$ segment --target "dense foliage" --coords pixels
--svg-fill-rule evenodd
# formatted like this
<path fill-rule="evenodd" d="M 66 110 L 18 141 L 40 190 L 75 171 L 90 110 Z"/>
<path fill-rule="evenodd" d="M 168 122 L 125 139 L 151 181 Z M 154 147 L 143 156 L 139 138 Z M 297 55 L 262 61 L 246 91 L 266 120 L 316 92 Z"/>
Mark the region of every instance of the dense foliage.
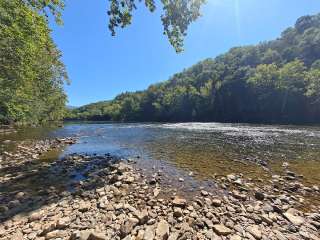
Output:
<path fill-rule="evenodd" d="M 118 96 L 113 101 L 101 102 L 81 107 L 72 111 L 69 117 L 71 119 L 98 120 L 131 121 L 216 121 L 239 122 L 264 122 L 293 123 L 320 122 L 320 15 L 300 17 L 294 27 L 286 29 L 277 40 L 261 43 L 255 46 L 237 47 L 214 59 L 205 60 L 180 73 L 176 74 L 168 81 L 150 86 L 147 90 L 133 93 L 125 93 Z"/>
<path fill-rule="evenodd" d="M 20 124 L 38 124 L 43 122 L 59 120 L 64 116 L 65 110 L 66 96 L 63 90 L 63 84 L 67 79 L 65 68 L 60 59 L 61 55 L 51 38 L 47 20 L 44 16 L 40 16 L 37 10 L 31 7 L 22 0 L 1 0 L 0 3 L 0 122 L 12 122 Z"/>

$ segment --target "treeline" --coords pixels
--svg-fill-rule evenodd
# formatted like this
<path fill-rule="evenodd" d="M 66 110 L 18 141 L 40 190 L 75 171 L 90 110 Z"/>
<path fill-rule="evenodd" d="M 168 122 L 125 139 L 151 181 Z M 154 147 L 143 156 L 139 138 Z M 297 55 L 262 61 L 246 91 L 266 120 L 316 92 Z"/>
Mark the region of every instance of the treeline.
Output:
<path fill-rule="evenodd" d="M 28 124 L 35 125 L 46 122 L 59 120 L 63 118 L 65 113 L 66 94 L 64 93 L 63 86 L 64 82 L 68 79 L 64 65 L 61 60 L 61 54 L 54 43 L 50 35 L 50 31 L 47 18 L 39 13 L 28 1 L 22 0 L 1 0 L 0 3 L 0 123 Z"/>
<path fill-rule="evenodd" d="M 111 101 L 99 102 L 81 107 L 70 112 L 68 119 L 87 120 L 142 121 L 208 121 L 274 123 L 320 123 L 320 15 L 300 17 L 294 26 L 285 30 L 278 39 L 253 46 L 237 47 L 214 59 L 205 60 L 180 73 L 176 74 L 168 81 L 150 86 L 147 90 L 138 92 L 121 94 Z"/>

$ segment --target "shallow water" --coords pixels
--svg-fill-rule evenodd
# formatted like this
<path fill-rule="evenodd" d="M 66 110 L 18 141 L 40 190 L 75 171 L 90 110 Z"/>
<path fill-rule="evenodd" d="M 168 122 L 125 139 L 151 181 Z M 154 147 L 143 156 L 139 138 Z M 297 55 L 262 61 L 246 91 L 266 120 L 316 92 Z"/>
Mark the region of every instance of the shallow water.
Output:
<path fill-rule="evenodd" d="M 281 165 L 285 161 L 290 163 L 290 168 L 299 174 L 303 174 L 305 184 L 320 184 L 320 127 L 314 126 L 287 126 L 240 124 L 206 123 L 146 124 L 81 123 L 67 124 L 62 128 L 49 128 L 25 129 L 15 134 L 0 136 L 0 141 L 6 139 L 17 140 L 50 137 L 79 136 L 78 143 L 67 148 L 61 155 L 72 153 L 90 153 L 103 154 L 108 153 L 122 157 L 135 157 L 139 167 L 161 169 L 176 179 L 180 177 L 188 178 L 188 174 L 191 170 L 197 179 L 203 181 L 210 179 L 214 175 L 224 175 L 230 173 L 242 173 L 247 176 L 255 179 L 267 177 L 271 174 L 282 171 Z M 258 163 L 264 164 L 271 172 L 265 171 Z M 1 150 L 7 149 L 10 144 L 2 146 Z"/>

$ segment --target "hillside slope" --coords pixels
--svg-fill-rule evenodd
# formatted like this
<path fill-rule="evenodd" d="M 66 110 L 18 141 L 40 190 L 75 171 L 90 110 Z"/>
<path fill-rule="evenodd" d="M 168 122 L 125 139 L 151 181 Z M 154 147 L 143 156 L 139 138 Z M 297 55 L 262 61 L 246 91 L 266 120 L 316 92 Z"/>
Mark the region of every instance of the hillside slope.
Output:
<path fill-rule="evenodd" d="M 215 58 L 202 61 L 180 73 L 176 74 L 167 81 L 159 84 L 152 85 L 145 91 L 121 94 L 111 101 L 100 102 L 84 106 L 74 110 L 69 114 L 69 119 L 88 120 L 143 121 L 211 121 L 234 122 L 278 123 L 320 123 L 319 93 L 320 93 L 320 14 L 312 16 L 305 16 L 298 19 L 294 27 L 287 28 L 278 39 L 253 46 L 237 47 L 230 50 L 226 53 Z"/>

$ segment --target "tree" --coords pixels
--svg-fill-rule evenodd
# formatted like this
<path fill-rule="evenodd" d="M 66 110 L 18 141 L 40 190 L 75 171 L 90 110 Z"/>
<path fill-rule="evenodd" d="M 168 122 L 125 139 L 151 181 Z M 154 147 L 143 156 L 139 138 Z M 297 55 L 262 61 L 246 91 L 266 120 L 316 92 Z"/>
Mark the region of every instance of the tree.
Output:
<path fill-rule="evenodd" d="M 51 39 L 50 32 L 46 19 L 31 8 L 24 4 L 19 0 L 2 0 L 0 3 L 0 101 L 0 108 L 2 121 L 7 121 L 19 123 L 37 124 L 44 122 L 58 120 L 63 118 L 65 109 L 66 96 L 63 90 L 63 85 L 68 79 L 66 72 L 65 67 L 61 61 L 61 54 Z"/>
<path fill-rule="evenodd" d="M 183 50 L 183 39 L 187 33 L 188 26 L 200 16 L 200 6 L 205 3 L 206 0 L 161 0 L 162 8 L 163 12 L 161 16 L 161 20 L 163 25 L 163 33 L 167 36 L 170 43 L 178 53 Z M 107 12 L 109 16 L 109 28 L 113 37 L 116 33 L 116 28 L 120 27 L 123 28 L 131 24 L 134 11 L 141 2 L 141 0 L 109 0 L 110 4 L 109 8 Z M 42 13 L 47 17 L 50 12 L 55 18 L 58 23 L 62 23 L 61 18 L 61 14 L 65 4 L 65 0 L 20 0 L 32 8 Z M 144 5 L 153 13 L 156 9 L 156 0 L 144 0 Z"/>
<path fill-rule="evenodd" d="M 296 24 L 297 27 L 287 29 L 277 40 L 262 43 L 255 46 L 237 47 L 214 59 L 206 59 L 183 71 L 174 75 L 167 81 L 151 86 L 144 91 L 122 94 L 107 103 L 95 103 L 74 111 L 80 116 L 84 116 L 90 120 L 94 116 L 89 114 L 101 104 L 105 104 L 103 115 L 107 117 L 112 115 L 111 120 L 134 121 L 213 121 L 275 123 L 320 123 L 320 47 L 312 47 L 313 51 L 309 48 L 317 42 L 317 38 L 320 27 L 320 14 L 318 14 Z M 118 115 L 112 117 L 115 108 Z M 302 44 L 303 48 L 297 49 Z"/>

